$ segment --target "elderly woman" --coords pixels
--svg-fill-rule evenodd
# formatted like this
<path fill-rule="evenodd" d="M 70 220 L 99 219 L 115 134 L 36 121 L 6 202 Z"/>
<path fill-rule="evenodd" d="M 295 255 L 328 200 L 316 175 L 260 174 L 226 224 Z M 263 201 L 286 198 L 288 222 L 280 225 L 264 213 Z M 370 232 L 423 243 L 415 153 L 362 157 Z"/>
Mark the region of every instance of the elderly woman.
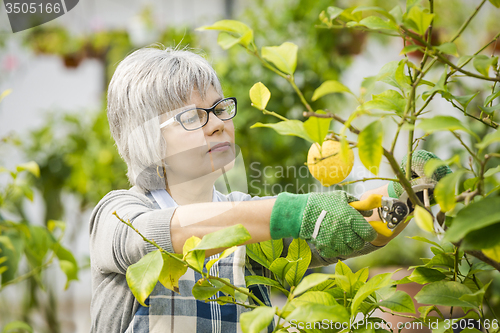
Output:
<path fill-rule="evenodd" d="M 301 238 L 309 243 L 312 253 L 311 267 L 331 265 L 338 260 L 365 254 L 383 246 L 391 239 L 377 234 L 367 221 L 378 219 L 378 213 L 366 219 L 347 203 L 357 199 L 342 191 L 326 193 L 296 194 L 282 193 L 275 197 L 253 197 L 241 192 L 232 192 L 225 195 L 215 189 L 214 184 L 221 173 L 231 169 L 235 156 L 235 130 L 232 119 L 237 113 L 237 98 L 225 98 L 215 71 L 203 57 L 189 51 L 147 48 L 131 53 L 117 67 L 108 89 L 108 120 L 118 150 L 128 167 L 128 177 L 133 188 L 109 192 L 94 209 L 90 222 L 90 247 L 93 296 L 91 306 L 92 332 L 240 332 L 238 318 L 244 307 L 197 301 L 190 293 L 199 274 L 189 269 L 179 282 L 179 293 L 173 292 L 158 284 L 146 302 L 150 307 L 143 307 L 135 299 L 126 282 L 126 269 L 155 248 L 111 214 L 116 211 L 119 216 L 129 220 L 146 237 L 171 253 L 181 253 L 184 242 L 193 235 L 199 237 L 235 224 L 242 224 L 253 237 L 248 243 L 262 242 L 272 239 L 283 239 L 285 251 L 293 238 Z M 247 257 L 243 245 L 238 250 L 212 267 L 210 272 L 229 279 L 234 285 L 245 286 L 244 275 L 267 275 L 266 269 Z M 402 192 L 398 184 L 390 184 L 370 192 L 396 196 Z M 251 286 L 251 291 L 269 306 L 269 290 L 262 286 Z M 401 223 L 392 236 L 397 235 L 407 224 Z M 216 257 L 218 253 L 207 251 L 208 260 Z"/>

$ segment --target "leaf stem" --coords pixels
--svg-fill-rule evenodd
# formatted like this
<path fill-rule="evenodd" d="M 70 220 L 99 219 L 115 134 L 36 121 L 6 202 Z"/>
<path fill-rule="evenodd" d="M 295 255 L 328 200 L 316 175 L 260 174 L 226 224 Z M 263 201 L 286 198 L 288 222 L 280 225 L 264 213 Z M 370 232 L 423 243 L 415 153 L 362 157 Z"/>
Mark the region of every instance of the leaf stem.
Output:
<path fill-rule="evenodd" d="M 266 110 L 267 109 L 263 109 L 262 112 L 267 115 L 271 115 L 278 118 L 279 119 L 283 121 L 285 121 L 289 120 L 289 119 L 275 112 Z"/>

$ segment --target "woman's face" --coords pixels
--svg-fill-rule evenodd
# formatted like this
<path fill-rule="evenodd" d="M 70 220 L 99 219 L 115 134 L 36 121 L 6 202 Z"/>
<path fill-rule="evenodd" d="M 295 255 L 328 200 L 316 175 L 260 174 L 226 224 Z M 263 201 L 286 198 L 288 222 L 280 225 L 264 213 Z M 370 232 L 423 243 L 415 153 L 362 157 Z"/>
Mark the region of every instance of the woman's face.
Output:
<path fill-rule="evenodd" d="M 234 126 L 232 120 L 223 121 L 218 118 L 211 111 L 207 124 L 201 128 L 193 131 L 187 131 L 179 123 L 175 122 L 163 128 L 162 134 L 166 142 L 167 149 L 165 161 L 169 185 L 174 185 L 201 177 L 206 175 L 213 174 L 216 179 L 221 173 L 222 167 L 226 170 L 231 168 L 235 156 L 234 143 Z M 197 90 L 194 89 L 187 107 L 210 108 L 215 104 L 222 99 L 221 97 L 211 85 L 203 101 Z"/>

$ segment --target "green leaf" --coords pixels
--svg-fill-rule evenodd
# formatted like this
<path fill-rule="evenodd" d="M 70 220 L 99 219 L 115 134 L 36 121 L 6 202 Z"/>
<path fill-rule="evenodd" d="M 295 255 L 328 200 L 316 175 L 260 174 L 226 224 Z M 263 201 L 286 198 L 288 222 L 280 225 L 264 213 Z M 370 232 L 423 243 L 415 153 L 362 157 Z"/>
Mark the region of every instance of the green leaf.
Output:
<path fill-rule="evenodd" d="M 264 110 L 266 107 L 270 99 L 271 95 L 270 91 L 269 90 L 262 82 L 257 82 L 259 83 L 254 84 L 250 90 L 249 93 L 251 101 L 253 106 L 260 110 Z"/>
<path fill-rule="evenodd" d="M 326 292 L 322 291 L 309 291 L 298 297 L 293 300 L 294 306 L 297 307 L 310 303 L 319 304 L 327 306 L 332 306 L 338 304 L 334 297 L 330 294 Z"/>
<path fill-rule="evenodd" d="M 7 260 L 2 265 L 1 279 L 1 283 L 4 284 L 10 281 L 16 277 L 16 273 L 18 268 L 22 253 L 23 253 L 25 243 L 23 242 L 23 238 L 17 232 L 13 231 L 3 232 L 0 238 L 0 252 Z"/>
<path fill-rule="evenodd" d="M 18 321 L 14 321 L 9 323 L 3 327 L 2 333 L 17 333 L 21 331 L 26 331 L 32 333 L 33 333 L 33 330 L 30 325 L 24 322 Z"/>
<path fill-rule="evenodd" d="M 307 303 L 293 310 L 286 318 L 287 321 L 295 320 L 297 322 L 307 323 L 320 322 L 324 320 L 343 323 L 349 323 L 349 315 L 347 311 L 343 306 L 339 305 L 328 306 L 319 304 L 311 303 Z"/>
<path fill-rule="evenodd" d="M 483 254 L 487 256 L 488 258 L 492 259 L 497 262 L 500 262 L 500 245 L 497 245 L 493 247 L 488 249 L 484 249 L 482 250 Z"/>
<path fill-rule="evenodd" d="M 386 299 L 376 304 L 379 306 L 384 307 L 397 312 L 415 313 L 415 308 L 412 299 L 406 292 L 400 291 L 396 291 L 393 295 Z"/>
<path fill-rule="evenodd" d="M 369 171 L 375 175 L 378 175 L 379 167 L 382 159 L 383 151 L 382 141 L 384 136 L 382 122 L 378 120 L 365 127 L 359 135 L 358 140 L 358 146 L 360 159 L 363 164 Z"/>
<path fill-rule="evenodd" d="M 260 332 L 270 325 L 274 318 L 274 315 L 276 311 L 276 308 L 266 307 L 268 306 L 261 306 L 251 311 L 242 313 L 240 317 L 240 321 L 241 327 L 244 333 L 258 333 Z"/>
<path fill-rule="evenodd" d="M 32 161 L 22 164 L 16 166 L 16 171 L 19 172 L 23 171 L 27 171 L 34 175 L 34 176 L 39 177 L 40 175 L 40 169 L 37 163 L 33 161 Z"/>
<path fill-rule="evenodd" d="M 409 87 L 410 81 L 408 77 L 404 75 L 404 66 L 406 62 L 404 59 L 399 61 L 392 61 L 385 64 L 381 69 L 376 77 L 377 81 L 381 81 L 391 85 L 403 91 Z"/>
<path fill-rule="evenodd" d="M 484 106 L 486 106 L 494 100 L 500 96 L 500 90 L 499 90 L 496 92 L 491 94 L 485 99 Z"/>
<path fill-rule="evenodd" d="M 470 103 L 479 93 L 479 91 L 474 94 L 467 95 L 461 96 L 453 96 L 452 94 L 452 98 L 458 101 L 464 109 L 465 111 L 467 108 L 467 107 Z"/>
<path fill-rule="evenodd" d="M 500 243 L 500 223 L 496 223 L 477 230 L 470 231 L 463 239 L 461 244 L 461 248 L 465 250 L 478 250 L 491 248 Z"/>
<path fill-rule="evenodd" d="M 193 250 L 201 241 L 201 239 L 195 236 L 193 236 L 188 239 L 185 242 L 183 246 L 183 255 L 185 255 L 189 252 Z"/>
<path fill-rule="evenodd" d="M 218 45 L 223 49 L 226 50 L 232 47 L 237 44 L 242 44 L 243 46 L 247 46 L 251 41 L 253 38 L 253 33 L 252 31 L 248 31 L 248 32 L 238 37 L 236 37 L 233 35 L 229 33 L 224 32 L 220 32 L 217 41 Z"/>
<path fill-rule="evenodd" d="M 234 246 L 240 245 L 247 241 L 251 239 L 251 236 L 245 227 L 241 224 L 237 224 L 209 234 L 206 234 L 201 240 L 192 250 L 203 250 L 224 248 L 228 248 Z"/>
<path fill-rule="evenodd" d="M 303 123 L 306 131 L 309 137 L 313 140 L 321 145 L 329 131 L 330 125 L 332 118 L 327 118 L 311 117 Z M 327 113 L 321 110 L 316 111 L 317 114 L 325 114 Z"/>
<path fill-rule="evenodd" d="M 483 198 L 479 201 L 471 203 L 459 211 L 454 219 L 452 224 L 446 232 L 444 240 L 452 242 L 457 242 L 470 232 L 500 222 L 500 210 L 497 209 L 500 207 L 500 197 L 490 197 L 492 196 Z"/>
<path fill-rule="evenodd" d="M 384 16 L 393 22 L 396 22 L 395 19 L 392 14 L 388 12 L 384 9 L 380 7 L 374 6 L 358 6 L 351 12 L 354 13 L 372 11 L 376 12 Z"/>
<path fill-rule="evenodd" d="M 357 12 L 354 10 L 358 7 L 356 6 L 352 7 L 351 7 L 344 9 L 340 15 L 340 19 L 341 19 L 347 22 L 348 21 L 352 21 L 359 22 L 362 18 L 363 17 L 362 12 Z"/>
<path fill-rule="evenodd" d="M 441 245 L 426 238 L 421 236 L 417 236 L 409 237 L 407 235 L 407 238 L 413 239 L 419 241 L 420 241 L 434 245 L 438 247 L 442 248 Z"/>
<path fill-rule="evenodd" d="M 244 46 L 248 46 L 253 40 L 253 30 L 251 29 L 245 24 L 239 21 L 233 20 L 223 20 L 215 22 L 212 26 L 204 26 L 194 29 L 198 31 L 207 30 L 214 30 L 223 31 L 227 32 L 232 33 L 241 38 L 239 42 Z"/>
<path fill-rule="evenodd" d="M 433 232 L 434 229 L 433 224 L 434 226 L 434 221 L 432 215 L 424 208 L 416 205 L 414 213 L 415 221 L 419 228 L 425 231 L 429 232 Z"/>
<path fill-rule="evenodd" d="M 473 61 L 473 65 L 476 70 L 483 75 L 487 77 L 489 76 L 489 72 L 491 66 L 496 67 L 498 61 L 498 57 L 489 57 L 485 55 L 476 55 Z"/>
<path fill-rule="evenodd" d="M 159 281 L 164 287 L 173 291 L 179 294 L 179 287 L 178 282 L 179 278 L 185 274 L 188 267 L 184 264 L 178 260 L 171 257 L 175 256 L 182 260 L 182 256 L 179 254 L 173 254 L 169 255 L 165 253 L 161 253 L 162 255 L 163 264 L 161 272 L 159 277 Z"/>
<path fill-rule="evenodd" d="M 283 242 L 282 238 L 277 240 L 270 240 L 263 242 L 260 243 L 261 248 L 268 261 L 271 262 L 280 257 L 282 253 L 283 249 Z"/>
<path fill-rule="evenodd" d="M 458 298 L 461 300 L 467 302 L 469 302 L 476 305 L 477 309 L 478 308 L 482 305 L 484 297 L 484 295 L 487 289 L 492 282 L 492 280 L 489 281 L 489 282 L 480 289 L 474 293 L 463 295 Z"/>
<path fill-rule="evenodd" d="M 484 149 L 485 148 L 491 144 L 500 141 L 500 129 L 498 129 L 493 132 L 489 133 L 486 135 L 485 135 L 483 139 L 480 143 L 476 144 L 476 147 L 480 149 Z"/>
<path fill-rule="evenodd" d="M 423 48 L 421 46 L 412 44 L 412 45 L 405 46 L 400 53 L 400 55 L 402 55 L 413 52 L 419 50 L 421 50 L 422 52 Z"/>
<path fill-rule="evenodd" d="M 446 275 L 445 275 L 439 271 L 440 270 L 424 267 L 418 267 L 414 269 L 412 273 L 409 277 L 410 280 L 419 284 L 426 284 L 431 282 L 440 281 L 446 278 Z"/>
<path fill-rule="evenodd" d="M 305 128 L 304 127 L 304 123 L 298 120 L 288 120 L 275 123 L 269 123 L 265 124 L 258 122 L 251 126 L 250 128 L 265 127 L 274 129 L 278 133 L 282 135 L 289 135 L 301 137 L 305 140 L 311 142 L 315 142 L 309 136 Z"/>
<path fill-rule="evenodd" d="M 357 109 L 377 109 L 387 111 L 394 111 L 398 114 L 401 115 L 405 112 L 406 102 L 401 94 L 394 90 L 389 90 L 377 95 L 372 95 L 372 100 L 364 103 Z"/>
<path fill-rule="evenodd" d="M 450 174 L 449 174 L 442 178 L 436 186 L 434 192 L 434 196 L 442 211 L 447 212 L 451 210 L 455 207 L 456 203 L 456 199 L 455 194 L 456 190 L 456 186 L 460 178 L 464 172 L 463 170 L 459 170 L 455 172 Z"/>
<path fill-rule="evenodd" d="M 428 304 L 448 306 L 452 306 L 469 307 L 477 309 L 476 305 L 470 302 L 459 299 L 464 295 L 471 294 L 471 290 L 459 282 L 453 281 L 440 281 L 438 282 L 430 283 L 422 288 L 415 296 L 416 301 L 423 304 Z"/>
<path fill-rule="evenodd" d="M 500 0 L 489 0 L 490 3 L 497 8 L 500 8 Z"/>
<path fill-rule="evenodd" d="M 392 21 L 388 20 L 387 21 L 382 19 L 382 18 L 375 16 L 370 16 L 363 19 L 359 22 L 359 25 L 361 25 L 365 26 L 370 29 L 377 30 L 388 30 L 399 31 L 399 28 L 397 24 Z"/>
<path fill-rule="evenodd" d="M 269 267 L 270 270 L 277 276 L 281 279 L 284 279 L 288 271 L 291 267 L 293 263 L 291 262 L 286 258 L 280 257 L 273 261 Z"/>
<path fill-rule="evenodd" d="M 311 261 L 311 252 L 310 248 L 308 244 L 305 240 L 299 239 L 294 239 L 288 248 L 288 252 L 286 258 L 291 262 L 291 266 L 286 273 L 285 278 L 290 286 L 297 286 L 301 280 L 308 268 Z"/>
<path fill-rule="evenodd" d="M 423 36 L 430 25 L 434 17 L 434 15 L 422 10 L 419 6 L 413 6 L 408 13 L 407 18 L 413 21 L 418 30 L 417 32 L 421 35 Z"/>
<path fill-rule="evenodd" d="M 444 253 L 440 253 L 435 255 L 432 259 L 425 264 L 426 267 L 445 266 L 445 267 L 454 268 L 454 260 L 451 256 Z"/>
<path fill-rule="evenodd" d="M 246 286 L 249 287 L 253 285 L 260 284 L 269 286 L 274 287 L 288 294 L 288 291 L 282 287 L 280 283 L 272 279 L 263 276 L 253 275 L 248 275 L 250 276 L 245 276 Z"/>
<path fill-rule="evenodd" d="M 198 300 L 205 300 L 213 296 L 224 287 L 227 286 L 220 281 L 214 280 L 208 280 L 204 278 L 197 281 L 194 285 L 192 289 L 192 295 Z M 225 279 L 228 280 L 230 279 Z"/>
<path fill-rule="evenodd" d="M 489 177 L 494 175 L 499 172 L 500 172 L 500 165 L 498 166 L 497 167 L 488 169 L 484 174 L 484 177 Z"/>
<path fill-rule="evenodd" d="M 485 263 L 481 261 L 477 262 L 474 262 L 470 268 L 468 273 L 467 274 L 468 276 L 472 276 L 470 275 L 475 274 L 482 271 L 488 271 L 496 269 L 490 265 Z"/>
<path fill-rule="evenodd" d="M 297 61 L 297 55 L 298 47 L 295 43 L 285 42 L 279 46 L 262 47 L 262 57 L 267 60 L 271 62 L 281 71 L 287 74 L 291 75 L 295 72 Z"/>
<path fill-rule="evenodd" d="M 205 258 L 205 250 L 193 250 L 188 253 L 184 256 L 184 260 L 190 265 L 197 271 L 201 273 L 202 271 L 203 273 L 203 269 Z"/>
<path fill-rule="evenodd" d="M 448 66 L 445 66 L 442 74 L 431 90 L 427 91 L 422 94 L 422 99 L 426 101 L 428 97 L 435 93 L 440 93 L 445 99 L 449 100 L 453 97 L 452 96 L 448 91 L 446 82 L 448 73 Z"/>
<path fill-rule="evenodd" d="M 432 133 L 438 131 L 443 131 L 447 130 L 452 131 L 461 130 L 470 133 L 472 132 L 464 126 L 458 119 L 451 116 L 434 116 L 436 117 L 422 119 L 417 127 L 418 128 L 428 133 Z"/>
<path fill-rule="evenodd" d="M 406 12 L 409 12 L 412 7 L 419 4 L 422 1 L 420 0 L 407 0 L 406 3 Z"/>
<path fill-rule="evenodd" d="M 314 274 L 307 275 L 297 286 L 294 290 L 293 293 L 294 296 L 297 296 L 306 291 L 326 281 L 330 278 L 328 275 L 319 273 L 312 273 Z"/>
<path fill-rule="evenodd" d="M 436 46 L 436 50 L 437 49 L 443 53 L 457 57 L 459 56 L 457 50 L 456 44 L 452 42 L 447 42 L 449 43 L 444 43 L 438 46 Z"/>
<path fill-rule="evenodd" d="M 43 265 L 43 261 L 49 249 L 51 249 L 54 243 L 53 237 L 46 228 L 38 226 L 29 226 L 29 232 L 30 236 L 26 240 L 25 252 L 30 263 L 35 267 Z"/>
<path fill-rule="evenodd" d="M 329 80 L 324 82 L 315 90 L 313 94 L 312 101 L 315 101 L 320 98 L 328 94 L 335 93 L 352 93 L 349 88 L 348 88 L 344 85 L 338 81 L 334 80 Z"/>
<path fill-rule="evenodd" d="M 67 278 L 67 283 L 66 281 L 65 290 L 69 287 L 70 282 L 73 280 L 78 280 L 78 270 L 79 272 L 78 264 L 72 253 L 68 249 L 64 248 L 61 244 L 55 243 L 52 248 L 54 252 L 59 260 L 59 264 L 61 269 L 65 274 Z"/>
<path fill-rule="evenodd" d="M 382 273 L 384 274 L 379 274 L 373 277 L 360 287 L 353 299 L 351 305 L 351 314 L 355 316 L 357 313 L 359 307 L 364 300 L 371 294 L 375 291 L 388 285 L 392 282 L 391 277 L 394 273 Z"/>
<path fill-rule="evenodd" d="M 496 111 L 500 110 L 500 104 L 497 104 L 490 107 L 487 107 L 479 105 L 478 108 L 485 113 L 489 115 L 493 115 L 495 111 Z"/>
<path fill-rule="evenodd" d="M 147 254 L 136 263 L 128 267 L 126 274 L 126 279 L 129 287 L 135 297 L 140 304 L 146 307 L 147 306 L 144 302 L 153 290 L 158 280 L 162 270 L 163 262 L 162 256 L 160 250 L 156 250 Z"/>
<path fill-rule="evenodd" d="M 251 244 L 247 244 L 246 247 L 246 254 L 252 259 L 263 266 L 267 268 L 269 268 L 270 264 L 271 264 L 263 252 L 259 243 L 255 243 Z"/>
<path fill-rule="evenodd" d="M 329 16 L 330 20 L 333 20 L 339 16 L 344 10 L 344 9 L 333 6 L 329 6 L 327 9 L 327 13 Z"/>
<path fill-rule="evenodd" d="M 438 310 L 434 305 L 430 306 L 423 306 L 418 308 L 418 311 L 420 312 L 420 316 L 425 322 L 427 317 L 427 316 L 430 312 L 434 310 L 440 314 L 439 308 Z"/>
<path fill-rule="evenodd" d="M 183 249 L 184 260 L 194 267 L 197 271 L 202 272 L 205 259 L 205 250 L 193 250 L 201 241 L 201 239 L 195 236 L 191 236 L 184 244 Z"/>
<path fill-rule="evenodd" d="M 233 246 L 233 247 L 227 249 L 222 252 L 219 257 L 211 260 L 207 262 L 206 266 L 207 272 L 209 272 L 212 266 L 218 261 L 229 256 L 231 254 L 236 251 L 238 247 L 237 246 Z"/>

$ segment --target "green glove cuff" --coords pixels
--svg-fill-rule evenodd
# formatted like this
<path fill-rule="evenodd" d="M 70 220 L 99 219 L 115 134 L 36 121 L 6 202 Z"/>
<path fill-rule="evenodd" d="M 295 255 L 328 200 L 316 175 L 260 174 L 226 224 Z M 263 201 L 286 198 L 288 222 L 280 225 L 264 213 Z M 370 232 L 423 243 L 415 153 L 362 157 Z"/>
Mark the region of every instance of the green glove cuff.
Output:
<path fill-rule="evenodd" d="M 398 192 L 400 193 L 402 193 L 402 188 L 400 184 L 395 182 L 390 181 L 388 185 L 388 193 L 389 197 L 398 199 L 399 197 Z M 395 189 L 395 185 L 399 187 L 398 191 Z"/>
<path fill-rule="evenodd" d="M 309 198 L 310 194 L 294 194 L 283 192 L 278 195 L 272 210 L 270 222 L 270 231 L 272 239 L 280 239 L 290 237 L 299 238 L 300 229 L 303 219 L 303 214 Z"/>

